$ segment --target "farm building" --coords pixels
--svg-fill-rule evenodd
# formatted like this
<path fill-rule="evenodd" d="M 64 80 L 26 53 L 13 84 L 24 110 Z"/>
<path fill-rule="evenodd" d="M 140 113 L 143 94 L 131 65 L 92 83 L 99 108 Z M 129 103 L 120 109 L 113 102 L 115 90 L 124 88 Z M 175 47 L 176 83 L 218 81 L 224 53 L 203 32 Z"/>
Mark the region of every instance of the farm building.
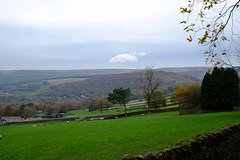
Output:
<path fill-rule="evenodd" d="M 0 124 L 6 124 L 6 120 L 1 118 L 0 116 Z"/>
<path fill-rule="evenodd" d="M 66 113 L 56 113 L 58 114 L 46 115 L 35 115 L 32 117 L 37 118 L 59 118 L 68 116 L 68 114 Z"/>

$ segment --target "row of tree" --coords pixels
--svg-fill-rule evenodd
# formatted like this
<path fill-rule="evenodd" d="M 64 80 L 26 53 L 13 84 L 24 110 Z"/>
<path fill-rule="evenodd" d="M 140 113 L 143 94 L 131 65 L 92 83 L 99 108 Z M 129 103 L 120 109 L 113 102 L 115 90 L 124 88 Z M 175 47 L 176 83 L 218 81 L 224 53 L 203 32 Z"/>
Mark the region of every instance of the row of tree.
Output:
<path fill-rule="evenodd" d="M 178 85 L 176 86 L 177 90 L 172 97 L 173 100 L 175 95 L 176 96 L 177 96 L 179 102 L 180 108 L 185 109 L 193 109 L 200 108 L 213 110 L 211 109 L 221 109 L 232 108 L 239 105 L 240 98 L 239 85 L 239 77 L 237 71 L 232 68 L 221 68 L 215 67 L 211 73 L 209 72 L 206 73 L 202 82 L 202 85 L 200 86 L 197 84 L 192 83 L 184 86 L 182 85 Z"/>
<path fill-rule="evenodd" d="M 0 106 L 0 117 L 3 116 L 20 116 L 23 118 L 27 118 L 31 117 L 35 114 L 43 114 L 50 115 L 56 113 L 64 113 L 71 110 L 76 110 L 83 109 L 87 108 L 90 104 L 90 102 L 86 101 L 81 101 L 77 102 L 71 102 L 59 103 L 53 102 L 45 104 L 35 104 L 31 103 L 18 105 L 8 106 Z"/>
<path fill-rule="evenodd" d="M 228 108 L 232 108 L 233 106 L 237 106 L 239 101 L 239 79 L 238 74 L 234 69 L 230 68 L 219 68 L 215 67 L 212 72 L 210 75 L 210 73 L 206 73 L 203 80 L 201 88 L 201 104 L 202 108 L 207 109 L 215 109 Z"/>

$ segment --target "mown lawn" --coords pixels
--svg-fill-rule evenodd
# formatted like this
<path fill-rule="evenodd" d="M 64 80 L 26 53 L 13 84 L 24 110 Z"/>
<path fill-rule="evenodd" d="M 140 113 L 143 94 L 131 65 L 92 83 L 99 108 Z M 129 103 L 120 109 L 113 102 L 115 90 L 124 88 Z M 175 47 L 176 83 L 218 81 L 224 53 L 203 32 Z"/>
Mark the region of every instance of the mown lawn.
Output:
<path fill-rule="evenodd" d="M 47 123 L 46 125 L 38 124 L 36 128 L 29 124 L 23 125 L 0 126 L 0 134 L 4 137 L 0 142 L 0 160 L 19 159 L 17 160 L 26 159 L 48 160 L 59 159 L 77 160 L 92 159 L 102 160 L 109 159 L 118 159 L 125 154 L 132 154 L 134 155 L 144 153 L 148 151 L 154 151 L 162 149 L 170 145 L 173 145 L 183 140 L 186 140 L 194 137 L 201 133 L 206 133 L 222 127 L 226 125 L 235 123 L 240 121 L 240 111 L 233 112 L 228 112 L 205 114 L 197 115 L 179 116 L 177 112 L 160 113 L 141 116 L 135 116 L 110 120 L 84 121 L 75 122 L 73 121 L 68 124 L 65 122 Z"/>

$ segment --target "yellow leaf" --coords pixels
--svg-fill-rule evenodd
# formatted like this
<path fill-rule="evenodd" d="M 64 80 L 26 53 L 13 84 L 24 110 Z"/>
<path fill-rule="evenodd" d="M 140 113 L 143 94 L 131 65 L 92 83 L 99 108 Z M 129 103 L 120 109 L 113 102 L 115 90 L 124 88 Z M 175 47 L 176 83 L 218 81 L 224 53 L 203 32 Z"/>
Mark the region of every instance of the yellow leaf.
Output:
<path fill-rule="evenodd" d="M 184 24 L 182 23 L 186 24 L 186 21 L 182 21 L 182 22 L 179 23 L 182 24 Z"/>

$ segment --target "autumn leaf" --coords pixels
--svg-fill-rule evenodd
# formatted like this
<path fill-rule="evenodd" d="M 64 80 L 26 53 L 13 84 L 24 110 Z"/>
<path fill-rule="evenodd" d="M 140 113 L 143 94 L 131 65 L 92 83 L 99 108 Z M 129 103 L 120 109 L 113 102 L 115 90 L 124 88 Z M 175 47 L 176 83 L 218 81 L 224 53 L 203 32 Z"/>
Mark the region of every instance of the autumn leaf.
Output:
<path fill-rule="evenodd" d="M 182 24 L 184 24 L 182 23 L 186 24 L 186 21 L 182 21 L 182 22 L 179 23 Z"/>
<path fill-rule="evenodd" d="M 208 54 L 210 52 L 206 51 L 205 50 L 204 54 Z"/>
<path fill-rule="evenodd" d="M 228 39 L 224 36 L 223 36 L 221 37 L 223 41 Z"/>
<path fill-rule="evenodd" d="M 192 42 L 192 37 L 190 35 L 190 37 L 186 39 L 190 42 Z"/>

